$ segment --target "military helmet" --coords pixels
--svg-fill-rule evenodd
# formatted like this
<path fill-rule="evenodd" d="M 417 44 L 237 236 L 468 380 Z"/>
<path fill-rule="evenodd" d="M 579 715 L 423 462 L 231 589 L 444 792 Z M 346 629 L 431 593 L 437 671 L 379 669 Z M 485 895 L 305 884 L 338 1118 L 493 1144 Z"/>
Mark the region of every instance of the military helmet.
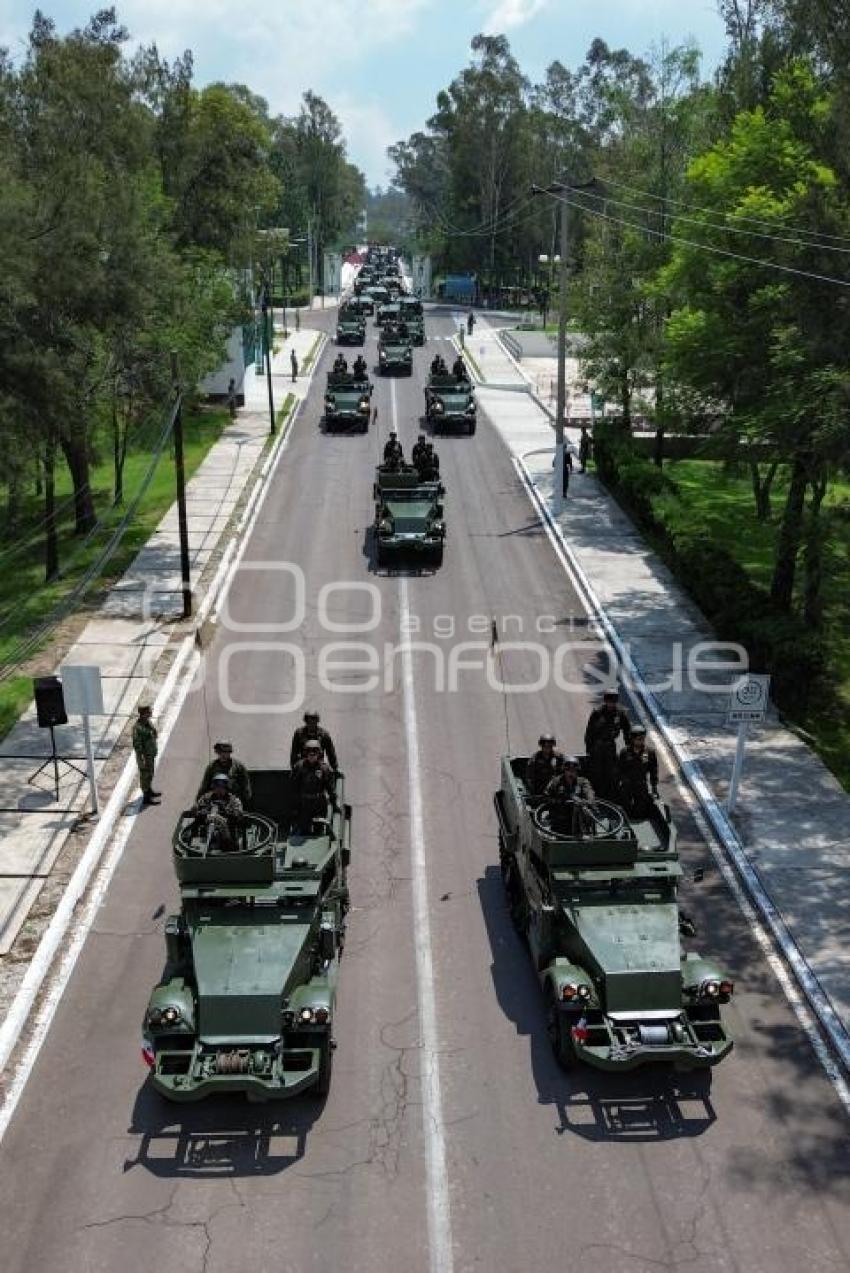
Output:
<path fill-rule="evenodd" d="M 580 768 L 580 763 L 578 757 L 571 755 L 564 756 L 564 766 L 569 767 Z"/>
<path fill-rule="evenodd" d="M 391 438 L 397 438 L 397 433 L 395 430 L 391 430 L 389 434 L 390 439 Z"/>
<path fill-rule="evenodd" d="M 603 697 L 603 701 L 618 701 L 619 697 L 619 691 L 615 688 L 604 690 Z"/>
<path fill-rule="evenodd" d="M 215 743 L 213 749 L 216 752 L 226 751 L 233 752 L 233 746 L 232 742 L 225 740 L 220 740 Z"/>
<path fill-rule="evenodd" d="M 305 710 L 303 717 L 305 723 L 312 720 L 317 722 L 320 720 L 320 716 L 319 712 L 312 708 Z"/>
<path fill-rule="evenodd" d="M 305 753 L 307 752 L 314 751 L 321 752 L 322 748 L 321 743 L 316 738 L 305 741 L 303 749 Z"/>
<path fill-rule="evenodd" d="M 554 745 L 556 742 L 555 736 L 550 733 L 544 733 L 539 736 L 538 745 L 542 746 L 545 744 L 550 744 Z"/>
<path fill-rule="evenodd" d="M 211 784 L 213 786 L 226 785 L 229 789 L 230 780 L 227 774 L 219 773 L 212 775 Z"/>
<path fill-rule="evenodd" d="M 421 432 L 418 435 L 418 441 L 425 441 L 425 434 Z"/>
<path fill-rule="evenodd" d="M 647 734 L 646 728 L 640 724 L 636 724 L 631 727 L 631 737 L 641 737 L 645 738 Z"/>

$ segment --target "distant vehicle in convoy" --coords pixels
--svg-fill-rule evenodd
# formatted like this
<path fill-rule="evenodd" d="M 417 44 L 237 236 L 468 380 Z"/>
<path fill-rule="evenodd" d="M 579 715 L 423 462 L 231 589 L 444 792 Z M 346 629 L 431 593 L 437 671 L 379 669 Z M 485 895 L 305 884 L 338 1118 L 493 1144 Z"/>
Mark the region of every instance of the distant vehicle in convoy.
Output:
<path fill-rule="evenodd" d="M 182 814 L 173 837 L 173 861 L 180 888 L 181 909 L 165 923 L 166 963 L 164 974 L 150 997 L 143 1023 L 143 1055 L 150 1068 L 154 1087 L 171 1101 L 192 1101 L 216 1094 L 244 1093 L 251 1102 L 285 1099 L 311 1088 L 320 1095 L 328 1092 L 331 1076 L 336 985 L 348 906 L 347 870 L 350 857 L 350 808 L 344 804 L 342 775 L 337 777 L 334 806 L 328 819 L 316 820 L 305 832 L 295 830 L 297 809 L 290 770 L 251 771 L 252 810 L 224 841 L 190 812 Z"/>
<path fill-rule="evenodd" d="M 362 317 L 366 315 L 371 316 L 375 313 L 375 307 L 374 300 L 368 291 L 363 291 L 351 297 L 347 303 L 347 308 L 353 313 L 355 313 Z"/>
<path fill-rule="evenodd" d="M 452 429 L 464 429 L 470 436 L 476 432 L 477 407 L 473 387 L 469 379 L 449 375 L 432 374 L 425 389 L 426 417 L 434 432 L 444 433 Z"/>
<path fill-rule="evenodd" d="M 398 325 L 388 324 L 382 328 L 378 348 L 379 368 L 383 375 L 394 372 L 411 375 L 413 359 L 410 338 L 399 330 Z"/>
<path fill-rule="evenodd" d="M 324 419 L 326 431 L 331 431 L 340 427 L 353 427 L 362 432 L 367 432 L 369 427 L 373 387 L 368 377 L 354 372 L 340 372 L 330 371 L 328 375 L 324 403 Z"/>
<path fill-rule="evenodd" d="M 336 340 L 337 345 L 349 344 L 364 345 L 366 337 L 365 319 L 357 310 L 348 305 L 340 311 L 337 325 Z"/>
<path fill-rule="evenodd" d="M 378 327 L 382 327 L 387 324 L 397 324 L 400 319 L 400 308 L 398 302 L 392 301 L 387 301 L 379 306 L 375 318 L 375 322 Z"/>
<path fill-rule="evenodd" d="M 423 307 L 420 298 L 401 295 L 398 302 L 400 318 L 407 325 L 412 344 L 420 346 L 424 345 L 426 339 Z"/>
<path fill-rule="evenodd" d="M 423 481 L 416 472 L 410 470 L 392 471 L 380 466 L 376 472 L 374 488 L 375 509 L 374 528 L 375 559 L 377 566 L 407 564 L 438 566 L 442 564 L 446 535 L 443 500 L 445 489 L 440 481 Z"/>
<path fill-rule="evenodd" d="M 372 284 L 360 295 L 367 295 L 371 297 L 375 308 L 376 314 L 381 306 L 385 305 L 390 302 L 391 298 L 388 290 L 380 284 Z"/>
<path fill-rule="evenodd" d="M 617 805 L 598 799 L 592 807 L 577 805 L 564 825 L 564 807 L 544 796 L 530 795 L 525 785 L 527 757 L 504 757 L 495 802 L 499 825 L 500 861 L 511 918 L 527 945 L 543 989 L 549 1037 L 557 1060 L 566 1069 L 579 1060 L 603 1070 L 626 1070 L 652 1062 L 671 1062 L 678 1070 L 715 1066 L 733 1047 L 721 1017 L 721 1006 L 730 1000 L 734 985 L 712 960 L 681 951 L 677 887 L 682 874 L 670 812 L 656 801 L 647 820 L 631 822 Z"/>

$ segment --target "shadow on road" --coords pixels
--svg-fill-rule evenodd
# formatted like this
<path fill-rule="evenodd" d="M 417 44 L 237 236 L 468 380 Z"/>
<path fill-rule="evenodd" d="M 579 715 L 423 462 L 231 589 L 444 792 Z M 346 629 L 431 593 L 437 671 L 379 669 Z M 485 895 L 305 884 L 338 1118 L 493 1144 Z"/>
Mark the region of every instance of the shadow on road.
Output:
<path fill-rule="evenodd" d="M 491 973 L 497 998 L 506 1017 L 514 1023 L 518 1034 L 529 1038 L 531 1063 L 540 1103 L 553 1106 L 558 1116 L 557 1134 L 569 1133 L 593 1141 L 654 1141 L 679 1139 L 703 1134 L 717 1118 L 710 1098 L 711 1072 L 680 1074 L 658 1067 L 614 1075 L 582 1066 L 565 1075 L 554 1058 L 546 1031 L 542 994 L 526 946 L 514 930 L 507 909 L 499 868 L 494 865 L 477 882 L 479 899 L 492 953 Z"/>
<path fill-rule="evenodd" d="M 129 1133 L 139 1138 L 136 1158 L 125 1160 L 124 1172 L 141 1166 L 157 1177 L 168 1179 L 272 1176 L 288 1169 L 304 1157 L 308 1134 L 324 1108 L 324 1100 L 308 1095 L 289 1101 L 258 1106 L 235 1098 L 212 1098 L 197 1104 L 175 1104 L 164 1100 L 148 1081 L 140 1088 L 134 1107 Z"/>

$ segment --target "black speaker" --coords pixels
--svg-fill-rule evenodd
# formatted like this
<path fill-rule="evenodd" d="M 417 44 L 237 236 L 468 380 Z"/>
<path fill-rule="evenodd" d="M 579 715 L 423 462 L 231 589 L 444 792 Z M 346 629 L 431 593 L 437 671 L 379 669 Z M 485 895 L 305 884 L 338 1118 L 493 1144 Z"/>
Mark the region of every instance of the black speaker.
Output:
<path fill-rule="evenodd" d="M 65 707 L 63 691 L 61 680 L 55 676 L 34 678 L 33 684 L 38 726 L 44 728 L 66 724 L 68 719 Z"/>

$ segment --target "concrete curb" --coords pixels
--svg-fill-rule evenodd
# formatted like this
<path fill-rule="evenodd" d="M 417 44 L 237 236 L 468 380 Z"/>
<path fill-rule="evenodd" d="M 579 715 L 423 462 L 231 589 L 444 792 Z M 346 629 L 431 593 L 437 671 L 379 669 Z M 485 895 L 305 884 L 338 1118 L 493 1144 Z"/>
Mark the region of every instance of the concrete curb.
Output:
<path fill-rule="evenodd" d="M 136 765 L 132 754 L 127 760 L 104 810 L 103 815 L 42 937 L 20 986 L 0 1027 L 0 1074 L 2 1074 L 24 1031 L 37 998 L 52 967 L 61 943 L 98 868 L 135 779 Z M 299 397 L 274 443 L 256 479 L 245 507 L 196 616 L 194 633 L 185 637 L 155 703 L 155 711 L 160 712 L 170 703 L 178 681 L 197 641 L 202 641 L 202 630 L 226 583 L 236 549 L 277 464 L 306 397 Z M 322 342 L 311 365 L 315 367 L 324 348 Z M 60 1000 L 58 996 L 50 1011 L 50 1016 Z M 67 979 L 73 969 L 74 959 L 67 971 Z M 113 865 L 113 870 L 120 860 L 120 854 Z"/>
<path fill-rule="evenodd" d="M 711 829 L 759 915 L 766 924 L 844 1071 L 850 1074 L 850 1037 L 817 978 L 809 966 L 764 886 L 756 869 L 748 859 L 743 845 L 709 786 L 699 766 L 671 732 L 661 708 L 601 604 L 589 580 L 529 474 L 524 460 L 531 454 L 549 454 L 548 449 L 530 451 L 512 458 L 535 505 L 557 539 L 574 575 L 574 581 L 591 616 L 599 622 L 629 676 L 631 687 L 679 765 L 682 774 L 710 823 Z"/>

